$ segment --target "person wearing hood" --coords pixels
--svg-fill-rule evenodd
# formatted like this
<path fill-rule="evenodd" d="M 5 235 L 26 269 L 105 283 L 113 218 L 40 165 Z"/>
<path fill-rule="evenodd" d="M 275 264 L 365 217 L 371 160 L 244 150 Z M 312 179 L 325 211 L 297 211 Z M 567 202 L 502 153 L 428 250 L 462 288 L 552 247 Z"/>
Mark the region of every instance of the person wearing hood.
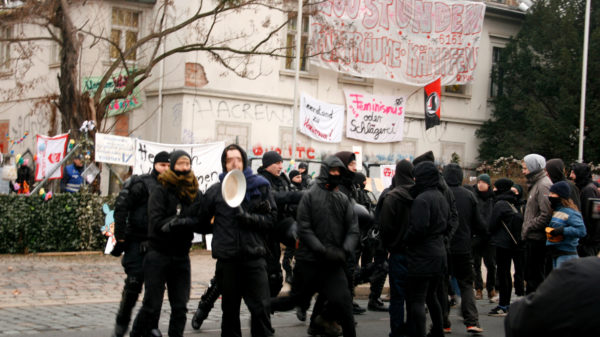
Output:
<path fill-rule="evenodd" d="M 148 203 L 150 195 L 158 186 L 158 176 L 169 168 L 169 152 L 163 151 L 155 155 L 153 169 L 150 174 L 134 175 L 125 182 L 122 189 L 116 198 L 114 212 L 114 235 L 117 242 L 111 254 L 118 257 L 124 253 L 121 263 L 127 276 L 125 280 L 120 304 L 117 314 L 113 337 L 123 337 L 127 331 L 133 309 L 141 292 L 144 281 L 143 258 L 147 248 L 148 224 Z"/>
<path fill-rule="evenodd" d="M 391 331 L 389 337 L 403 337 L 407 333 L 404 318 L 404 307 L 407 294 L 406 284 L 407 278 L 407 244 L 404 238 L 410 219 L 411 206 L 413 198 L 409 191 L 414 185 L 413 166 L 409 160 L 401 160 L 396 165 L 395 175 L 392 179 L 393 187 L 386 191 L 385 195 L 380 198 L 382 204 L 380 209 L 379 218 L 381 225 L 381 236 L 383 245 L 389 254 L 389 269 L 390 301 L 389 310 Z"/>
<path fill-rule="evenodd" d="M 546 274 L 546 247 L 545 243 L 546 239 L 545 228 L 550 222 L 552 214 L 552 210 L 548 197 L 550 187 L 552 183 L 544 170 L 546 165 L 546 161 L 544 157 L 538 154 L 529 154 L 524 157 L 522 164 L 522 173 L 526 176 L 529 192 L 529 196 L 526 205 L 521 236 L 525 240 L 526 258 L 526 269 L 525 273 L 526 289 L 526 295 L 534 292 L 544 279 Z"/>
<path fill-rule="evenodd" d="M 191 157 L 186 151 L 176 150 L 171 153 L 169 159 L 169 168 L 159 175 L 157 180 L 159 184 L 151 193 L 148 203 L 148 250 L 144 258 L 144 285 L 145 291 L 142 306 L 134 322 L 131 333 L 131 337 L 148 336 L 149 330 L 157 326 L 164 297 L 165 285 L 167 289 L 171 310 L 168 332 L 169 336 L 183 336 L 191 285 L 191 273 L 189 253 L 192 243 L 194 232 L 202 233 L 207 231 L 208 226 L 201 227 L 202 195 L 199 189 L 198 181 L 191 168 Z"/>
<path fill-rule="evenodd" d="M 277 221 L 277 205 L 271 192 L 271 185 L 263 176 L 254 174 L 248 164 L 246 152 L 238 145 L 232 144 L 224 148 L 221 158 L 223 172 L 219 176 L 220 181 L 214 184 L 206 191 L 202 217 L 203 226 L 209 226 L 214 216 L 212 247 L 212 256 L 217 260 L 216 269 L 216 284 L 222 295 L 222 319 L 221 324 L 222 336 L 241 336 L 240 313 L 241 300 L 243 299 L 250 313 L 251 321 L 250 331 L 252 336 L 270 336 L 274 333 L 270 319 L 270 294 L 266 258 L 268 251 L 266 245 L 267 234 L 271 232 Z M 225 201 L 221 192 L 223 178 L 233 170 L 241 170 L 246 178 L 246 194 L 239 208 L 231 208 Z"/>
<path fill-rule="evenodd" d="M 263 155 L 262 162 L 262 166 L 258 168 L 257 173 L 266 179 L 271 184 L 271 192 L 277 205 L 277 222 L 276 229 L 292 227 L 295 221 L 297 207 L 303 194 L 302 192 L 294 190 L 288 177 L 282 172 L 283 166 L 283 160 L 280 154 L 275 151 L 268 151 Z M 270 290 L 271 297 L 276 297 L 279 293 L 283 285 L 283 276 L 280 262 L 281 252 L 280 243 L 284 243 L 287 247 L 295 245 L 295 239 L 286 240 L 285 235 L 276 235 L 276 231 L 272 231 L 267 237 L 267 246 L 268 250 L 267 259 L 267 270 L 269 278 Z M 291 280 L 292 271 L 290 266 L 286 271 L 286 279 Z M 288 230 L 282 230 L 283 233 Z"/>
<path fill-rule="evenodd" d="M 473 233 L 472 244 L 472 252 L 474 263 L 476 299 L 479 300 L 483 299 L 483 289 L 484 285 L 481 272 L 482 258 L 487 272 L 486 282 L 485 285 L 490 303 L 496 295 L 495 288 L 496 270 L 495 247 L 490 244 L 489 237 L 485 234 L 477 233 Z M 480 214 L 488 233 L 489 223 L 494 203 L 494 192 L 492 188 L 491 179 L 489 175 L 484 173 L 477 176 L 477 183 L 472 186 L 472 190 L 475 194 L 478 201 Z"/>
<path fill-rule="evenodd" d="M 499 300 L 498 306 L 491 310 L 487 315 L 494 316 L 506 316 L 509 308 L 512 289 L 511 266 L 511 262 L 515 262 L 515 270 L 517 269 L 521 251 L 519 247 L 521 240 L 520 236 L 523 220 L 522 215 L 518 210 L 518 200 L 512 189 L 514 182 L 507 178 L 502 178 L 495 181 L 496 195 L 496 199 L 490 221 L 491 244 L 496 247 L 497 274 L 498 278 Z"/>
<path fill-rule="evenodd" d="M 514 267 L 513 283 L 516 297 L 521 297 L 525 295 L 525 245 L 523 240 L 519 240 L 520 242 L 518 246 L 517 253 L 513 259 Z M 523 187 L 517 183 L 513 183 L 511 190 L 514 194 L 516 198 L 516 201 L 514 205 L 519 213 L 523 216 L 525 210 L 525 206 L 526 202 L 523 198 Z M 516 239 L 520 239 L 520 236 Z"/>
<path fill-rule="evenodd" d="M 468 189 L 462 186 L 463 176 L 463 169 L 457 164 L 452 163 L 445 166 L 443 172 L 443 176 L 451 191 L 454 197 L 458 213 L 459 225 L 450 243 L 448 262 L 450 275 L 456 278 L 461 294 L 461 311 L 467 331 L 472 332 L 479 332 L 483 331 L 480 327 L 477 308 L 473 290 L 474 273 L 473 264 L 473 259 L 471 254 L 472 248 L 472 238 L 473 234 L 477 234 L 481 236 L 486 236 L 486 227 L 479 211 L 479 205 L 476 196 Z M 448 322 L 448 316 L 443 319 Z M 445 316 L 448 313 L 444 311 Z"/>
<path fill-rule="evenodd" d="M 593 206 L 590 200 L 592 198 L 600 198 L 600 193 L 592 181 L 591 169 L 589 165 L 585 163 L 575 163 L 572 167 L 570 178 L 573 179 L 579 191 L 581 206 L 581 212 L 586 228 L 587 236 L 581 240 L 578 249 L 579 255 L 583 257 L 590 256 L 596 256 L 600 251 L 600 220 L 593 217 L 592 214 Z"/>
<path fill-rule="evenodd" d="M 558 158 L 547 160 L 545 170 L 548 176 L 553 184 L 562 181 L 566 181 L 570 186 L 571 193 L 570 198 L 579 209 L 581 209 L 581 205 L 580 200 L 579 191 L 577 187 L 574 182 L 566 178 L 566 174 L 564 162 Z"/>
<path fill-rule="evenodd" d="M 407 326 L 410 336 L 421 337 L 426 336 L 426 323 L 425 304 L 427 304 L 433 325 L 429 334 L 434 337 L 440 337 L 444 335 L 443 326 L 443 313 L 438 299 L 437 288 L 442 285 L 442 280 L 447 270 L 447 259 L 444 241 L 444 236 L 447 231 L 450 208 L 446 199 L 439 189 L 440 173 L 432 162 L 425 161 L 418 164 L 414 169 L 415 185 L 412 189 L 412 193 L 415 197 L 411 206 L 410 221 L 405 235 L 407 262 Z"/>
<path fill-rule="evenodd" d="M 307 189 L 311 186 L 312 182 L 312 178 L 308 171 L 308 164 L 305 162 L 301 162 L 298 166 L 298 172 L 300 173 L 302 181 L 302 189 Z"/>
<path fill-rule="evenodd" d="M 330 322 L 339 321 L 345 337 L 356 337 L 352 305 L 352 299 L 345 270 L 347 256 L 353 253 L 358 242 L 358 223 L 350 199 L 338 189 L 346 167 L 338 157 L 330 156 L 323 161 L 316 183 L 303 197 L 300 203 L 297 216 L 299 243 L 296 252 L 296 263 L 294 271 L 294 286 L 298 291 L 294 291 L 287 297 L 279 297 L 272 306 L 278 310 L 290 310 L 296 306 L 304 306 L 317 292 L 323 303 L 327 303 L 326 309 L 315 306 L 307 334 L 313 335 L 337 332 Z"/>

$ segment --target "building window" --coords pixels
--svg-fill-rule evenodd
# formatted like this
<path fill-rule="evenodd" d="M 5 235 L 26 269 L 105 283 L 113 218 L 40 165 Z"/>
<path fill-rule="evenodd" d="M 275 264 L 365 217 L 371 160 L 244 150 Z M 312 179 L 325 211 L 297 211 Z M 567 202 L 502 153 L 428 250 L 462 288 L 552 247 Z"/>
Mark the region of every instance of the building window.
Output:
<path fill-rule="evenodd" d="M 10 51 L 11 49 L 10 42 L 6 41 L 0 43 L 0 69 L 7 69 L 10 67 L 11 55 Z M 12 28 L 4 27 L 6 28 L 0 28 L 0 36 L 4 39 L 8 39 L 12 38 Z"/>
<path fill-rule="evenodd" d="M 444 93 L 462 95 L 466 95 L 466 85 L 460 85 L 456 84 L 454 85 L 444 86 Z"/>
<path fill-rule="evenodd" d="M 290 17 L 287 28 L 286 49 L 285 69 L 296 71 L 296 58 L 295 60 L 296 51 L 297 18 L 294 12 Z M 307 71 L 307 51 L 308 35 L 309 19 L 307 15 L 303 15 L 302 20 L 301 43 L 301 48 L 300 71 Z"/>
<path fill-rule="evenodd" d="M 220 122 L 216 122 L 216 141 L 224 141 L 226 145 L 234 143 L 238 145 L 244 149 L 248 149 L 249 144 L 250 124 L 242 123 Z"/>
<path fill-rule="evenodd" d="M 500 58 L 501 52 L 503 48 L 497 47 L 493 47 L 492 54 L 492 66 L 491 71 L 490 90 L 489 97 L 496 97 L 502 93 L 502 84 L 501 82 L 502 74 L 501 70 L 499 66 L 500 62 Z"/>
<path fill-rule="evenodd" d="M 111 40 L 113 43 L 110 47 L 110 55 L 111 59 L 115 59 L 120 58 L 119 50 L 123 52 L 127 51 L 130 48 L 137 43 L 140 23 L 140 13 L 130 10 L 119 8 L 112 8 L 112 17 Z M 125 60 L 130 61 L 135 61 L 137 54 L 136 50 L 133 50 L 130 54 L 125 57 Z"/>

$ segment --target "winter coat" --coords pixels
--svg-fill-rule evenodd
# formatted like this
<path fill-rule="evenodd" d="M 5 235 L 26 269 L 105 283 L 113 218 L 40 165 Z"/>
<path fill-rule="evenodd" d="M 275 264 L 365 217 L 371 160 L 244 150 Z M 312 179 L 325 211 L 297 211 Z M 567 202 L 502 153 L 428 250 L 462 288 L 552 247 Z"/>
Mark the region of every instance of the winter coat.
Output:
<path fill-rule="evenodd" d="M 482 192 L 478 190 L 477 185 L 471 187 L 477 199 L 479 206 L 479 210 L 481 218 L 485 224 L 486 230 L 489 234 L 490 219 L 494 205 L 494 194 L 491 185 L 488 191 Z"/>
<path fill-rule="evenodd" d="M 570 198 L 579 209 L 581 209 L 581 204 L 580 200 L 579 191 L 574 182 L 565 178 L 564 171 L 565 167 L 563 161 L 560 159 L 551 159 L 546 162 L 545 169 L 550 179 L 553 184 L 562 181 L 567 181 L 571 188 L 570 193 Z"/>
<path fill-rule="evenodd" d="M 559 337 L 597 336 L 600 329 L 600 288 L 597 283 L 600 278 L 600 257 L 586 257 L 565 262 L 558 268 L 552 271 L 535 292 L 522 299 L 511 304 L 508 314 L 504 321 L 504 329 L 506 337 L 528 337 L 532 336 Z"/>
<path fill-rule="evenodd" d="M 591 218 L 590 206 L 591 206 L 589 199 L 592 198 L 600 198 L 600 194 L 592 181 L 591 175 L 591 171 L 588 165 L 583 163 L 576 163 L 573 167 L 576 176 L 576 180 L 575 182 L 579 190 L 581 202 L 581 211 L 588 235 L 580 241 L 581 245 L 595 245 L 600 244 L 600 220 Z"/>
<path fill-rule="evenodd" d="M 490 220 L 490 224 L 489 231 L 491 236 L 490 241 L 492 245 L 506 249 L 516 249 L 521 238 L 514 237 L 517 242 L 516 245 L 507 230 L 510 226 L 515 213 L 510 204 L 512 204 L 518 212 L 518 201 L 515 194 L 510 191 L 497 195 L 496 199 Z M 504 227 L 505 224 L 507 228 Z"/>
<path fill-rule="evenodd" d="M 548 199 L 549 191 L 552 183 L 544 170 L 538 170 L 527 175 L 527 182 L 529 189 L 528 198 L 524 215 L 522 234 L 522 238 L 539 241 L 546 241 L 545 227 L 549 224 L 552 214 L 552 210 Z"/>
<path fill-rule="evenodd" d="M 214 222 L 212 226 L 213 237 L 212 242 L 212 256 L 216 259 L 244 259 L 265 257 L 267 253 L 266 244 L 266 235 L 273 227 L 277 220 L 277 206 L 269 187 L 263 185 L 259 190 L 261 194 L 252 196 L 248 201 L 246 197 L 240 206 L 247 212 L 257 214 L 260 218 L 259 228 L 250 228 L 240 224 L 236 217 L 239 212 L 238 208 L 231 208 L 222 197 L 221 188 L 222 181 L 213 185 L 206 191 L 204 203 L 203 226 L 209 226 L 212 218 L 214 217 Z M 246 168 L 244 174 L 251 174 L 250 168 Z"/>
<path fill-rule="evenodd" d="M 413 197 L 410 193 L 410 189 L 414 186 L 414 180 L 412 170 L 414 169 L 411 163 L 407 161 L 400 161 L 396 166 L 396 172 L 393 180 L 395 186 L 380 197 L 383 201 L 379 211 L 379 221 L 381 225 L 381 236 L 384 247 L 391 253 L 407 254 L 406 243 L 404 240 L 410 221 L 410 214 Z"/>
<path fill-rule="evenodd" d="M 444 236 L 448 229 L 448 220 L 450 216 L 450 209 L 446 199 L 439 189 L 440 176 L 432 162 L 422 162 L 415 169 L 416 184 L 414 189 L 418 194 L 413 201 L 411 208 L 410 223 L 405 238 L 407 245 L 407 266 L 409 276 L 430 276 L 444 273 L 447 269 L 446 252 L 444 241 Z M 423 170 L 428 170 L 425 180 L 419 178 Z"/>
<path fill-rule="evenodd" d="M 151 174 L 147 174 L 130 177 L 125 183 L 115 202 L 114 214 L 115 224 L 115 228 L 114 233 L 117 240 L 133 241 L 140 242 L 147 240 L 148 232 L 148 203 L 150 194 L 159 186 L 157 179 L 158 173 L 153 170 Z"/>
<path fill-rule="evenodd" d="M 481 217 L 476 196 L 467 188 L 460 186 L 463 179 L 463 173 L 461 168 L 455 164 L 449 164 L 444 168 L 443 175 L 453 195 L 455 201 L 458 214 L 458 219 L 459 225 L 450 243 L 450 252 L 454 254 L 467 254 L 471 252 L 471 238 L 474 233 L 481 235 L 485 234 L 486 228 Z"/>
<path fill-rule="evenodd" d="M 282 172 L 278 177 L 273 175 L 261 166 L 257 171 L 257 173 L 267 179 L 271 185 L 271 192 L 277 205 L 278 213 L 278 221 L 285 217 L 295 217 L 296 215 L 297 205 L 302 197 L 303 193 L 299 191 L 294 190 L 288 177 Z"/>
<path fill-rule="evenodd" d="M 199 191 L 194 201 L 190 202 L 183 201 L 179 199 L 176 192 L 172 188 L 166 187 L 161 184 L 157 186 L 150 195 L 148 203 L 148 238 L 150 247 L 160 252 L 165 255 L 176 256 L 180 256 L 187 255 L 192 244 L 193 236 L 193 232 L 205 232 L 208 230 L 200 227 L 200 217 L 202 210 L 202 195 Z M 175 226 L 168 232 L 163 232 L 162 227 L 177 216 L 183 218 L 191 218 L 194 224 L 190 226 Z"/>
<path fill-rule="evenodd" d="M 565 207 L 560 207 L 554 211 L 552 217 L 549 227 L 556 228 L 563 227 L 564 231 L 563 235 L 564 239 L 559 242 L 551 242 L 547 240 L 546 244 L 551 251 L 559 255 L 563 252 L 576 253 L 579 242 L 579 239 L 585 237 L 586 233 L 586 229 L 582 218 L 581 213 L 571 208 Z"/>
<path fill-rule="evenodd" d="M 337 190 L 328 190 L 326 186 L 329 178 L 329 168 L 334 167 L 344 167 L 339 158 L 329 157 L 322 163 L 320 174 L 316 182 L 302 198 L 299 206 L 297 215 L 299 244 L 295 258 L 299 260 L 313 262 L 322 260 L 327 247 L 334 247 L 343 249 L 347 255 L 353 253 L 358 242 L 358 220 L 351 203 L 347 196 Z"/>

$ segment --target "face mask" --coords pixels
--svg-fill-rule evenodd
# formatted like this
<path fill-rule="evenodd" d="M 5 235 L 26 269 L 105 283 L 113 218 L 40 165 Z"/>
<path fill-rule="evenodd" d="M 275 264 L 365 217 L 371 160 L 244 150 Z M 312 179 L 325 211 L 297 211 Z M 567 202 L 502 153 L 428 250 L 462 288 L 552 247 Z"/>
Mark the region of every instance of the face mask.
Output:
<path fill-rule="evenodd" d="M 183 176 L 187 175 L 192 171 L 190 170 L 186 171 L 172 171 L 178 176 Z"/>
<path fill-rule="evenodd" d="M 562 206 L 561 199 L 557 197 L 548 197 L 549 200 L 551 205 L 552 209 L 556 209 L 561 206 Z"/>
<path fill-rule="evenodd" d="M 333 190 L 336 187 L 342 182 L 342 176 L 340 175 L 330 175 L 327 183 L 329 185 L 329 189 Z"/>

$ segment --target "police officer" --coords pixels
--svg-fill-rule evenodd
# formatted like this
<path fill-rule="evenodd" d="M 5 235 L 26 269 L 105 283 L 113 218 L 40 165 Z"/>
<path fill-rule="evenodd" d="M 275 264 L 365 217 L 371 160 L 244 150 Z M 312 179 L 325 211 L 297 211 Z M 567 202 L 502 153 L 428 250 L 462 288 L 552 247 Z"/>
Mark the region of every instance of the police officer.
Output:
<path fill-rule="evenodd" d="M 83 178 L 82 174 L 84 169 L 83 161 L 84 157 L 83 154 L 79 154 L 74 157 L 72 164 L 66 166 L 63 170 L 63 177 L 61 181 L 61 192 L 76 193 L 78 192 L 83 184 Z"/>
<path fill-rule="evenodd" d="M 111 254 L 118 256 L 125 252 L 121 262 L 127 275 L 117 316 L 113 337 L 120 337 L 125 335 L 130 321 L 132 310 L 136 303 L 144 283 L 143 260 L 147 242 L 148 226 L 148 200 L 150 195 L 158 185 L 157 176 L 169 168 L 169 153 L 161 151 L 154 158 L 154 166 L 151 173 L 132 177 L 126 181 L 116 200 L 114 216 L 115 220 L 115 236 L 117 243 Z"/>

